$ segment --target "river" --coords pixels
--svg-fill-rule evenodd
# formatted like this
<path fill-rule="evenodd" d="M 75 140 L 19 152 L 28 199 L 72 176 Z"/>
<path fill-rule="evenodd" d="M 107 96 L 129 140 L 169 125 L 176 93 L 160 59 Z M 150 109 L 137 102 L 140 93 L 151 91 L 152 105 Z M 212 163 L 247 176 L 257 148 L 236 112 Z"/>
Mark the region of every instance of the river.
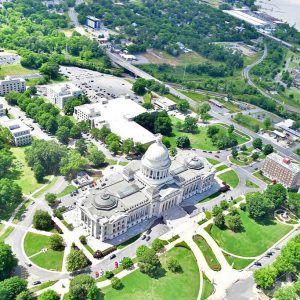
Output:
<path fill-rule="evenodd" d="M 288 23 L 292 26 L 295 26 L 299 32 L 300 30 L 300 0 L 257 0 L 256 5 L 257 3 L 260 7 L 261 5 L 261 10 L 269 14 L 270 15 Z"/>

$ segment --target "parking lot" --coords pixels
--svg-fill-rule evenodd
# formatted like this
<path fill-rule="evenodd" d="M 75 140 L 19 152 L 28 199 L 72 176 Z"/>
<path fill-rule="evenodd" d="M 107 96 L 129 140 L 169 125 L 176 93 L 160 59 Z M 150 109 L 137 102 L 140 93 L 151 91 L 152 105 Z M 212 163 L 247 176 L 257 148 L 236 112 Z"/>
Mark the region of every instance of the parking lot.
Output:
<path fill-rule="evenodd" d="M 16 54 L 12 53 L 8 53 L 5 52 L 1 53 L 0 54 L 0 65 L 13 64 L 19 63 L 20 61 L 20 56 Z"/>

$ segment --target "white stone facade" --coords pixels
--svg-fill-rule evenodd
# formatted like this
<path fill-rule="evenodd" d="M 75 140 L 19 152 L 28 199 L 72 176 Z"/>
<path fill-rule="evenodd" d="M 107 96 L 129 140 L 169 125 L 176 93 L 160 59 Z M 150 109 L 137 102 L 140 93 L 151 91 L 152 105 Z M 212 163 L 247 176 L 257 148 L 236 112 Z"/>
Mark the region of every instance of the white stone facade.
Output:
<path fill-rule="evenodd" d="M 215 182 L 215 169 L 209 164 L 197 156 L 179 156 L 173 160 L 170 159 L 167 148 L 159 141 L 151 145 L 143 157 L 141 161 L 134 161 L 125 167 L 122 175 L 114 177 L 112 181 L 108 180 L 106 186 L 98 186 L 89 190 L 86 195 L 79 198 L 77 202 L 78 217 L 82 225 L 87 228 L 88 232 L 94 237 L 102 241 L 112 239 L 124 233 L 131 227 L 153 217 L 161 217 L 165 211 L 174 206 L 179 205 L 185 200 L 196 194 L 200 194 L 212 187 Z"/>
<path fill-rule="evenodd" d="M 13 91 L 16 91 L 21 93 L 25 91 L 26 89 L 26 84 L 24 79 L 20 78 L 13 78 L 9 76 L 6 76 L 4 80 L 0 80 L 0 96 L 3 96 Z"/>

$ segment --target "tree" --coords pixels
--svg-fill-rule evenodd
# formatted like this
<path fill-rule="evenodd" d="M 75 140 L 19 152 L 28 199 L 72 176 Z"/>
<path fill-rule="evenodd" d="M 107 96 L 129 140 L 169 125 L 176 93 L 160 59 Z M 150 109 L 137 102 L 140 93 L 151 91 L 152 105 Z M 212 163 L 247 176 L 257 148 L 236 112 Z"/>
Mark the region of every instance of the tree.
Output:
<path fill-rule="evenodd" d="M 75 148 L 81 155 L 85 155 L 86 154 L 88 149 L 87 150 L 87 145 L 84 139 L 80 139 L 78 140 L 77 140 L 75 144 Z"/>
<path fill-rule="evenodd" d="M 198 114 L 202 116 L 203 114 L 207 114 L 210 110 L 211 109 L 210 105 L 206 102 L 204 103 L 200 106 L 198 108 Z"/>
<path fill-rule="evenodd" d="M 0 282 L 0 299 L 9 300 L 15 300 L 17 296 L 19 294 L 27 289 L 27 282 L 23 279 L 20 278 L 16 276 L 12 277 L 11 277 Z"/>
<path fill-rule="evenodd" d="M 248 150 L 246 145 L 245 144 L 241 146 L 240 150 L 244 152 Z"/>
<path fill-rule="evenodd" d="M 172 257 L 170 257 L 169 259 L 168 257 L 166 264 L 167 264 L 167 268 L 172 272 L 174 273 L 177 272 L 181 271 L 182 269 L 180 265 L 178 260 Z"/>
<path fill-rule="evenodd" d="M 235 232 L 240 231 L 243 226 L 240 215 L 238 214 L 232 215 L 230 214 L 227 219 L 227 225 L 229 229 Z"/>
<path fill-rule="evenodd" d="M 100 292 L 96 285 L 96 283 L 94 279 L 90 276 L 88 275 L 82 274 L 73 278 L 70 282 L 69 296 L 68 299 L 73 300 L 98 300 L 100 295 Z"/>
<path fill-rule="evenodd" d="M 3 178 L 1 179 L 0 180 L 0 196 L 1 194 L 0 201 L 0 210 L 4 211 L 7 210 L 13 210 L 22 200 L 22 190 L 20 186 L 15 182 L 14 181 L 7 178 Z"/>
<path fill-rule="evenodd" d="M 178 110 L 184 113 L 187 112 L 187 111 L 189 108 L 190 107 L 188 102 L 186 100 L 182 100 L 182 99 L 178 101 L 176 106 Z"/>
<path fill-rule="evenodd" d="M 3 280 L 10 276 L 13 270 L 14 270 L 17 265 L 18 261 L 14 255 L 12 251 L 10 246 L 1 242 L 0 243 L 0 280 Z"/>
<path fill-rule="evenodd" d="M 82 250 L 76 250 L 72 249 L 67 257 L 67 271 L 71 272 L 74 271 L 79 270 L 86 267 L 88 264 L 87 258 L 85 256 Z"/>
<path fill-rule="evenodd" d="M 87 243 L 87 241 L 86 236 L 82 235 L 79 237 L 80 242 L 84 245 L 88 244 Z"/>
<path fill-rule="evenodd" d="M 42 300 L 60 300 L 60 295 L 58 294 L 53 290 L 48 290 L 46 291 L 39 296 L 39 299 Z"/>
<path fill-rule="evenodd" d="M 147 84 L 146 80 L 142 78 L 137 78 L 139 79 L 136 79 L 132 86 L 132 88 L 133 92 L 137 94 L 137 95 L 141 95 L 141 96 L 145 94 L 146 92 L 146 88 Z"/>
<path fill-rule="evenodd" d="M 111 151 L 113 154 L 117 154 L 120 150 L 120 145 L 118 141 L 112 141 L 112 142 L 108 144 L 108 148 L 110 152 Z"/>
<path fill-rule="evenodd" d="M 39 71 L 44 75 L 49 76 L 50 79 L 56 79 L 58 77 L 59 73 L 59 65 L 55 62 L 46 62 L 40 67 Z"/>
<path fill-rule="evenodd" d="M 226 200 L 222 200 L 220 203 L 220 206 L 222 210 L 227 210 L 229 206 L 228 202 Z"/>
<path fill-rule="evenodd" d="M 217 214 L 214 218 L 214 225 L 221 229 L 224 229 L 225 227 L 225 218 L 223 214 L 224 213 L 221 213 Z"/>
<path fill-rule="evenodd" d="M 285 187 L 281 184 L 276 184 L 272 185 L 268 185 L 267 189 L 265 191 L 264 195 L 273 203 L 275 208 L 277 208 L 282 205 L 284 205 L 287 199 L 287 191 Z"/>
<path fill-rule="evenodd" d="M 44 167 L 39 163 L 38 163 L 34 165 L 33 170 L 35 178 L 37 181 L 38 182 L 43 182 L 45 174 L 46 173 Z"/>
<path fill-rule="evenodd" d="M 12 154 L 12 152 L 5 148 L 0 150 L 0 178 L 7 176 L 9 174 L 10 170 L 14 168 L 15 169 L 13 164 L 14 158 Z"/>
<path fill-rule="evenodd" d="M 161 134 L 166 136 L 170 136 L 172 132 L 172 122 L 168 114 L 164 111 L 159 111 L 161 112 L 158 112 L 154 121 L 153 128 L 154 126 L 154 132 L 157 133 L 161 133 Z"/>
<path fill-rule="evenodd" d="M 177 147 L 182 148 L 189 148 L 190 146 L 190 141 L 188 137 L 189 136 L 181 136 L 176 139 L 176 143 Z"/>
<path fill-rule="evenodd" d="M 276 300 L 295 300 L 299 299 L 298 296 L 297 292 L 295 290 L 294 286 L 286 286 L 279 288 L 274 294 Z"/>
<path fill-rule="evenodd" d="M 137 250 L 136 255 L 137 253 L 138 265 L 139 267 L 141 272 L 150 275 L 148 276 L 154 277 L 157 273 L 160 268 L 161 268 L 161 264 L 154 250 L 149 248 L 145 246 L 140 246 Z"/>
<path fill-rule="evenodd" d="M 272 153 L 273 151 L 274 150 L 272 145 L 270 144 L 268 144 L 263 147 L 263 151 L 264 155 L 267 155 Z"/>
<path fill-rule="evenodd" d="M 213 205 L 212 214 L 213 216 L 217 216 L 219 214 L 223 212 L 222 208 L 217 205 L 215 205 L 214 207 Z"/>
<path fill-rule="evenodd" d="M 263 145 L 262 140 L 259 138 L 255 138 L 252 143 L 252 144 L 255 149 L 259 149 L 261 150 Z"/>
<path fill-rule="evenodd" d="M 121 262 L 122 262 L 122 267 L 125 269 L 129 269 L 133 267 L 133 263 L 132 259 L 128 257 L 124 257 Z"/>
<path fill-rule="evenodd" d="M 36 229 L 48 231 L 52 226 L 52 221 L 51 217 L 47 211 L 40 210 L 36 210 L 33 219 L 33 224 Z"/>
<path fill-rule="evenodd" d="M 70 131 L 68 127 L 64 126 L 59 126 L 56 132 L 56 135 L 59 141 L 64 144 L 68 144 L 70 136 Z"/>
<path fill-rule="evenodd" d="M 197 119 L 189 116 L 187 116 L 184 121 L 182 128 L 183 131 L 186 132 L 191 133 L 195 133 L 198 129 L 197 123 Z"/>
<path fill-rule="evenodd" d="M 246 201 L 247 207 L 249 214 L 250 217 L 254 219 L 260 219 L 271 213 L 270 212 L 274 209 L 274 204 L 267 198 L 261 193 L 256 193 L 247 194 L 246 197 Z"/>
<path fill-rule="evenodd" d="M 17 295 L 16 300 L 34 300 L 34 298 L 31 292 L 29 291 L 25 291 L 21 292 L 21 293 Z"/>
<path fill-rule="evenodd" d="M 123 285 L 121 281 L 118 277 L 113 277 L 111 280 L 112 289 L 113 288 L 118 290 L 120 289 L 124 286 Z"/>
<path fill-rule="evenodd" d="M 170 155 L 174 157 L 177 153 L 177 148 L 173 146 L 170 148 Z"/>
<path fill-rule="evenodd" d="M 51 235 L 49 241 L 49 245 L 52 250 L 59 251 L 63 249 L 64 249 L 64 241 L 61 235 L 55 233 Z"/>
<path fill-rule="evenodd" d="M 259 156 L 258 152 L 253 152 L 251 156 L 254 161 L 256 161 L 259 157 Z"/>
<path fill-rule="evenodd" d="M 231 124 L 228 128 L 228 133 L 231 134 L 233 133 L 235 129 L 234 125 Z"/>
<path fill-rule="evenodd" d="M 238 150 L 236 148 L 232 148 L 231 154 L 233 158 L 237 158 L 238 154 Z"/>
<path fill-rule="evenodd" d="M 13 105 L 17 105 L 18 103 L 18 99 L 20 98 L 21 94 L 21 93 L 14 91 L 13 91 L 9 92 L 9 93 L 5 95 L 5 100 L 9 103 L 7 104 Z"/>
<path fill-rule="evenodd" d="M 133 152 L 134 148 L 134 143 L 133 139 L 127 139 L 123 141 L 122 149 L 124 153 L 128 155 L 129 153 Z"/>
<path fill-rule="evenodd" d="M 267 130 L 271 127 L 272 123 L 272 120 L 270 118 L 266 118 L 263 123 L 266 130 Z"/>
<path fill-rule="evenodd" d="M 254 274 L 254 279 L 256 284 L 261 287 L 265 289 L 269 289 L 272 288 L 273 285 L 278 273 L 277 272 L 276 268 L 275 268 L 272 266 L 269 266 L 262 268 L 255 271 Z"/>
<path fill-rule="evenodd" d="M 155 239 L 152 243 L 152 249 L 156 251 L 157 252 L 163 249 L 164 247 L 165 246 L 163 241 L 159 239 Z"/>
<path fill-rule="evenodd" d="M 82 138 L 81 130 L 80 130 L 79 126 L 75 125 L 70 129 L 70 138 L 74 139 L 78 139 Z"/>
<path fill-rule="evenodd" d="M 85 170 L 88 165 L 88 160 L 80 155 L 76 150 L 70 150 L 67 156 L 63 158 L 60 164 L 60 173 L 68 178 L 74 178 L 77 174 L 80 170 L 81 171 Z"/>
<path fill-rule="evenodd" d="M 90 162 L 96 167 L 98 167 L 102 165 L 105 161 L 105 156 L 103 152 L 99 150 L 98 150 L 96 146 L 91 146 L 88 151 L 88 155 L 87 157 Z"/>
<path fill-rule="evenodd" d="M 219 128 L 213 125 L 209 126 L 208 127 L 207 131 L 207 135 L 210 139 L 211 138 L 218 133 L 219 133 Z"/>
<path fill-rule="evenodd" d="M 51 205 L 52 205 L 56 202 L 57 198 L 57 195 L 53 193 L 47 193 L 45 196 L 45 200 Z"/>

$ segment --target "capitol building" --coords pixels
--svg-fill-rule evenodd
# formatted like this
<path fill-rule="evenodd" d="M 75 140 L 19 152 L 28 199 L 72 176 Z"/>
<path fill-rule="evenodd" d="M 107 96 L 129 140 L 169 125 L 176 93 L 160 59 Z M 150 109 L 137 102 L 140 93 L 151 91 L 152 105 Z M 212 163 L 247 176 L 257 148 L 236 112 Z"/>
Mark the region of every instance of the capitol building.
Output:
<path fill-rule="evenodd" d="M 106 186 L 102 183 L 91 189 L 84 195 L 78 199 L 76 208 L 81 225 L 87 228 L 90 235 L 102 241 L 113 239 L 124 233 L 130 228 L 153 217 L 161 217 L 170 208 L 174 206 L 179 206 L 186 200 L 194 195 L 203 193 L 211 188 L 215 181 L 215 169 L 205 160 L 193 154 L 188 156 L 180 154 L 171 160 L 169 154 L 168 149 L 158 140 L 150 146 L 140 161 L 133 161 L 124 168 L 121 174 L 117 173 L 108 178 Z"/>

